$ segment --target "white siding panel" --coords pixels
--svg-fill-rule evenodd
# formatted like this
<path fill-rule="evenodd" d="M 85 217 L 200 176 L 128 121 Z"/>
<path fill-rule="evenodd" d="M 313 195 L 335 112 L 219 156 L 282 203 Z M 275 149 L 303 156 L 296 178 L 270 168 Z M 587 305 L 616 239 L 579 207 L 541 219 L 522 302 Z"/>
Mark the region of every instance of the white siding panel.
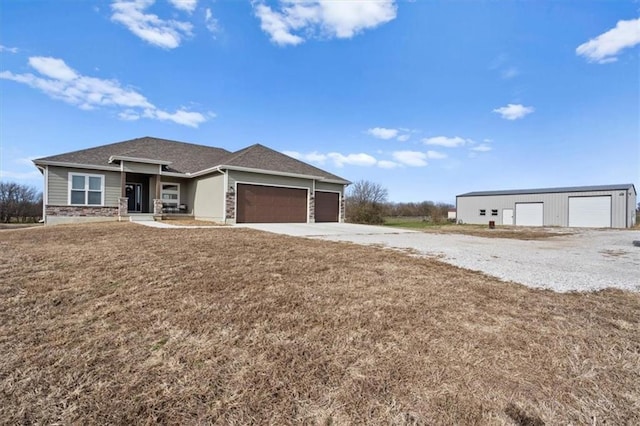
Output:
<path fill-rule="evenodd" d="M 543 203 L 516 203 L 515 214 L 515 219 L 516 225 L 521 226 L 543 226 Z"/>
<path fill-rule="evenodd" d="M 611 227 L 611 196 L 592 196 L 590 197 L 569 197 L 569 227 L 597 227 L 595 228 Z"/>

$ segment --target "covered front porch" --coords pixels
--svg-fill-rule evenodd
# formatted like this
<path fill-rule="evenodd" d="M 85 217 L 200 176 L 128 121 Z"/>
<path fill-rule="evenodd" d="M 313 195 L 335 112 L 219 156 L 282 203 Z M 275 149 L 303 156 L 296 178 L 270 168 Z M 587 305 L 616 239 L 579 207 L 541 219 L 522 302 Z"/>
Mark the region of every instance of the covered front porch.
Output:
<path fill-rule="evenodd" d="M 190 188 L 190 182 L 185 179 L 170 177 L 165 177 L 161 175 L 129 172 L 121 171 L 121 193 L 119 210 L 121 216 L 152 215 L 157 218 L 176 217 L 193 218 L 193 203 L 189 200 Z"/>

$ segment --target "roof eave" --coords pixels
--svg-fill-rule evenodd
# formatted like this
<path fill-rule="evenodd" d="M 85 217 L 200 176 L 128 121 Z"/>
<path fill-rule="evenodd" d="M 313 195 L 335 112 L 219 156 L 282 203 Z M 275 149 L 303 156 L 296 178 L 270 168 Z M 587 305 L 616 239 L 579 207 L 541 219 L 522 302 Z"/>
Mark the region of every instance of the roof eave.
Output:
<path fill-rule="evenodd" d="M 44 160 L 37 159 L 33 161 L 34 165 L 39 166 L 53 166 L 73 168 L 89 169 L 109 171 L 121 171 L 120 167 L 96 165 L 80 163 L 67 162 Z"/>

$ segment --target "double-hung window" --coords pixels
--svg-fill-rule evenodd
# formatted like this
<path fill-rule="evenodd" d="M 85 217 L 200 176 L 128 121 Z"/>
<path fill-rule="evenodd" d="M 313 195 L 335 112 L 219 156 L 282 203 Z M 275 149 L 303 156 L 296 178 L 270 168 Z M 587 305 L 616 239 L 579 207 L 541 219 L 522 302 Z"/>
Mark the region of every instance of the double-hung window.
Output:
<path fill-rule="evenodd" d="M 69 204 L 74 205 L 95 205 L 100 206 L 104 204 L 104 175 L 85 174 L 77 173 L 69 173 Z"/>

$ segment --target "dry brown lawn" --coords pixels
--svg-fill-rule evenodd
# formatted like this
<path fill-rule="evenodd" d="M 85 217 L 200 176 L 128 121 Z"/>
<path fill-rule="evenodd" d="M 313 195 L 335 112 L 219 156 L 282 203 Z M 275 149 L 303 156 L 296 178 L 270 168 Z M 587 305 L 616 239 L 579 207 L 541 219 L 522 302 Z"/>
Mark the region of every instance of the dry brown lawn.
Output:
<path fill-rule="evenodd" d="M 281 236 L 245 229 L 155 229 L 127 223 L 64 226 L 0 232 L 0 423 L 233 424 L 589 424 L 625 425 L 640 424 L 640 294 L 612 290 L 585 294 L 559 294 L 508 283 L 439 262 L 377 248 Z"/>

